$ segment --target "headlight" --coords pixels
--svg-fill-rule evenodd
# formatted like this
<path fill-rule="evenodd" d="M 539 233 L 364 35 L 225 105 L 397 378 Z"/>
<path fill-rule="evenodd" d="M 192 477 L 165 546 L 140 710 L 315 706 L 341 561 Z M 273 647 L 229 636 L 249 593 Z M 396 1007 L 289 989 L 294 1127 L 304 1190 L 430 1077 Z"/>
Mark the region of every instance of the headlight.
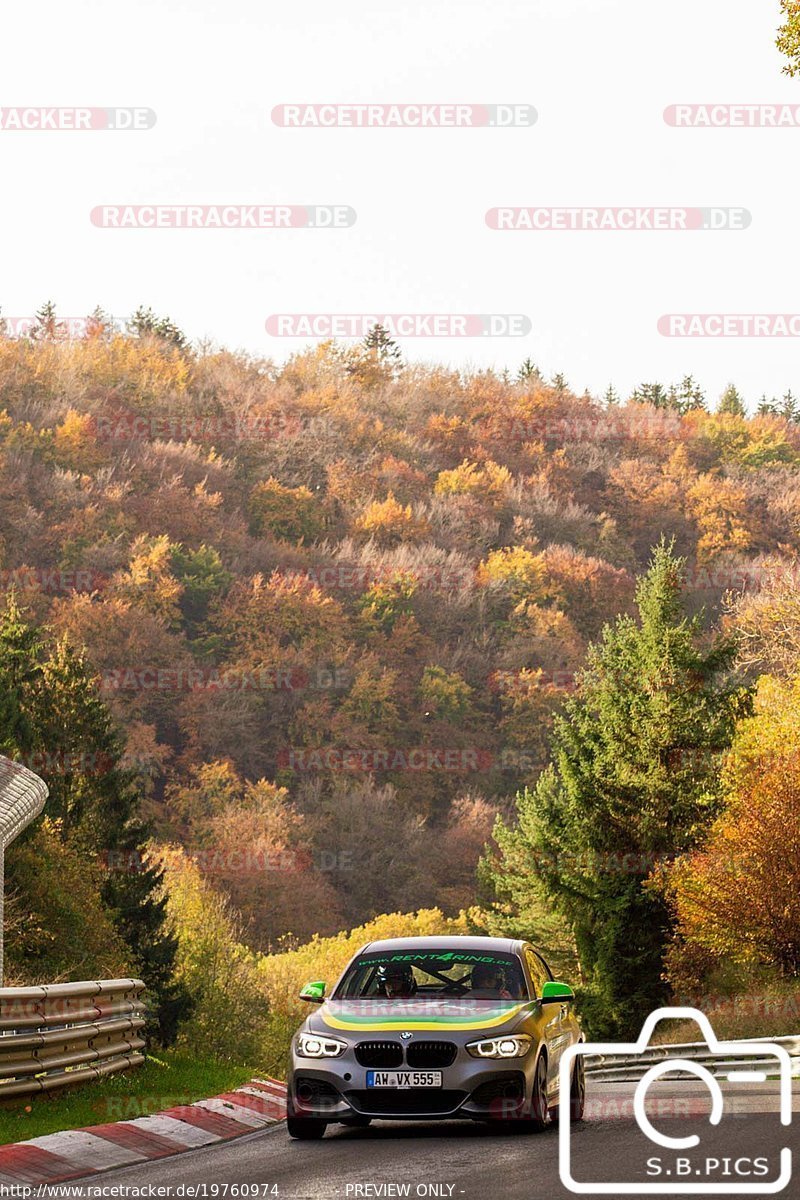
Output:
<path fill-rule="evenodd" d="M 467 1044 L 466 1049 L 475 1058 L 499 1059 L 521 1058 L 531 1050 L 532 1040 L 529 1035 L 515 1035 L 483 1040 Z"/>
<path fill-rule="evenodd" d="M 311 1058 L 331 1058 L 341 1056 L 348 1044 L 337 1039 L 318 1035 L 304 1033 L 297 1036 L 295 1045 L 296 1051 L 300 1056 Z"/>

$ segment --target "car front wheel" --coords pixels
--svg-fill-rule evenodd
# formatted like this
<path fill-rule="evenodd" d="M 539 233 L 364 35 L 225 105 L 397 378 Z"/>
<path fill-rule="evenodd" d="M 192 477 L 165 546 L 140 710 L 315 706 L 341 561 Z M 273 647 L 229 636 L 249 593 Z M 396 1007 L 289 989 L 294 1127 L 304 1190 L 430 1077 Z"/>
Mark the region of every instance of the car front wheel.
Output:
<path fill-rule="evenodd" d="M 585 1110 L 586 1088 L 584 1059 L 582 1055 L 578 1055 L 575 1060 L 570 1089 L 570 1120 L 577 1123 L 583 1119 Z"/>
<path fill-rule="evenodd" d="M 512 1131 L 533 1133 L 541 1131 L 546 1127 L 549 1109 L 546 1095 L 547 1081 L 547 1061 L 543 1052 L 538 1059 L 533 1082 L 529 1113 L 523 1118 L 514 1120 L 510 1123 Z"/>
<path fill-rule="evenodd" d="M 287 1121 L 287 1132 L 291 1138 L 299 1140 L 319 1140 L 324 1136 L 326 1128 L 326 1122 L 315 1118 L 303 1118 L 288 1116 Z"/>
<path fill-rule="evenodd" d="M 574 1123 L 582 1121 L 584 1116 L 586 1092 L 584 1057 L 578 1056 L 575 1061 L 571 1082 L 569 1102 L 569 1113 L 570 1121 Z M 550 1117 L 552 1122 L 557 1124 L 560 1116 L 560 1105 L 550 1107 Z"/>

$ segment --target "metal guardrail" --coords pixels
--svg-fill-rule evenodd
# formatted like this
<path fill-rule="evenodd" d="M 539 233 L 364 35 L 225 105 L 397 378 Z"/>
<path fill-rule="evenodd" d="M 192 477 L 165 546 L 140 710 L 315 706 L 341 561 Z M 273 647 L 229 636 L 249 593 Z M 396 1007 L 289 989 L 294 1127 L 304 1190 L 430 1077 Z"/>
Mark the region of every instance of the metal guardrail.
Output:
<path fill-rule="evenodd" d="M 4 861 L 6 848 L 42 810 L 48 795 L 48 788 L 40 777 L 26 768 L 0 754 L 0 986 L 3 978 L 3 923 L 4 901 Z"/>
<path fill-rule="evenodd" d="M 0 989 L 0 1099 L 48 1092 L 97 1079 L 144 1063 L 142 1031 L 145 1025 L 144 982 L 134 979 L 119 979 Z M 42 810 L 48 795 L 47 785 L 33 772 L 0 754 L 0 981 L 2 985 L 3 956 L 2 932 L 5 848 Z"/>
<path fill-rule="evenodd" d="M 586 1055 L 586 1071 L 594 1079 L 609 1082 L 627 1082 L 639 1079 L 650 1067 L 666 1060 L 683 1058 L 703 1064 L 715 1075 L 738 1069 L 763 1070 L 768 1068 L 775 1069 L 775 1058 L 771 1057 L 760 1060 L 751 1054 L 738 1059 L 734 1056 L 723 1057 L 711 1050 L 706 1043 L 684 1043 L 652 1046 L 639 1055 Z M 741 1042 L 742 1045 L 778 1045 L 786 1049 L 792 1061 L 793 1073 L 800 1074 L 800 1036 L 756 1038 Z"/>
<path fill-rule="evenodd" d="M 13 988 L 0 988 L 0 1099 L 48 1092 L 86 1082 L 137 1066 L 144 1062 L 142 1030 L 145 1024 L 144 982 L 134 979 L 120 979 Z"/>

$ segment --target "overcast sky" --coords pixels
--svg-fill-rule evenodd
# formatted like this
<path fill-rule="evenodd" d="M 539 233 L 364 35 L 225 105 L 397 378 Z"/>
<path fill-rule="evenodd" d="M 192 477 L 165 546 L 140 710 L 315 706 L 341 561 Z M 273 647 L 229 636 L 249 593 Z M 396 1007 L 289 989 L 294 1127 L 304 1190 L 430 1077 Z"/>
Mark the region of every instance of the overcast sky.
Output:
<path fill-rule="evenodd" d="M 140 106 L 156 110 L 156 127 L 142 132 L 0 132 L 2 172 L 2 310 L 8 316 L 26 316 L 51 297 L 63 315 L 80 316 L 98 304 L 121 316 L 143 303 L 172 316 L 189 334 L 281 359 L 302 343 L 267 335 L 265 319 L 277 313 L 522 313 L 533 323 L 525 338 L 401 339 L 406 357 L 466 365 L 516 366 L 528 355 L 549 375 L 561 370 L 575 389 L 602 393 L 611 381 L 623 394 L 645 378 L 668 382 L 694 372 L 713 399 L 733 379 L 752 406 L 762 392 L 800 391 L 797 339 L 669 339 L 658 334 L 658 317 L 675 312 L 799 313 L 797 220 L 800 128 L 681 129 L 666 125 L 662 111 L 672 103 L 800 103 L 800 81 L 785 78 L 774 42 L 779 3 L 748 0 L 373 0 L 369 3 L 144 0 L 135 5 L 39 0 L 34 9 L 15 6 L 3 12 L 1 106 Z M 534 127 L 430 129 L 289 129 L 271 122 L 275 104 L 324 102 L 528 103 L 539 112 Z M 502 206 L 741 206 L 753 215 L 747 230 L 710 232 L 499 232 L 486 227 L 486 210 Z M 353 227 L 337 230 L 103 229 L 91 225 L 91 209 L 108 204 L 348 204 L 358 215 Z"/>

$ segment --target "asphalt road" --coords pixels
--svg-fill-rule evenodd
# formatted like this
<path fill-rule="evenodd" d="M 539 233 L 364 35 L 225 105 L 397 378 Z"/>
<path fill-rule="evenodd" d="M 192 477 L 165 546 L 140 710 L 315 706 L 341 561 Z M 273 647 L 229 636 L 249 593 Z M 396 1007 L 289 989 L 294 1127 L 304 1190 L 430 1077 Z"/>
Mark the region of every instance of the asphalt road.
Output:
<path fill-rule="evenodd" d="M 100 1186 L 108 1197 L 137 1196 L 137 1189 L 171 1189 L 161 1196 L 224 1198 L 222 1185 L 260 1184 L 263 1197 L 274 1195 L 291 1200 L 360 1200 L 401 1196 L 474 1200 L 555 1200 L 572 1195 L 559 1180 L 559 1137 L 556 1125 L 539 1134 L 516 1134 L 466 1122 L 416 1124 L 382 1122 L 360 1131 L 333 1125 L 322 1141 L 302 1143 L 290 1140 L 282 1126 L 171 1158 L 110 1172 L 92 1180 L 91 1188 L 75 1186 L 72 1194 L 98 1198 Z M 780 1148 L 797 1144 L 796 1122 L 788 1128 L 779 1124 L 777 1083 L 724 1085 L 726 1115 L 716 1130 L 708 1126 L 706 1092 L 691 1082 L 663 1082 L 652 1086 L 647 1111 L 657 1129 L 673 1138 L 699 1133 L 703 1139 L 700 1150 L 664 1150 L 645 1139 L 632 1117 L 633 1084 L 608 1084 L 590 1089 L 588 1117 L 573 1133 L 572 1169 L 575 1180 L 613 1183 L 648 1180 L 646 1161 L 660 1155 L 663 1183 L 679 1157 L 689 1160 L 693 1172 L 702 1166 L 704 1180 L 751 1182 L 755 1179 L 723 1174 L 748 1158 L 770 1159 L 769 1179 L 776 1178 Z M 797 1177 L 782 1194 L 800 1197 L 800 1163 Z M 800 1080 L 793 1085 L 793 1110 L 800 1113 Z M 706 1171 L 706 1157 L 717 1159 L 721 1165 Z"/>

